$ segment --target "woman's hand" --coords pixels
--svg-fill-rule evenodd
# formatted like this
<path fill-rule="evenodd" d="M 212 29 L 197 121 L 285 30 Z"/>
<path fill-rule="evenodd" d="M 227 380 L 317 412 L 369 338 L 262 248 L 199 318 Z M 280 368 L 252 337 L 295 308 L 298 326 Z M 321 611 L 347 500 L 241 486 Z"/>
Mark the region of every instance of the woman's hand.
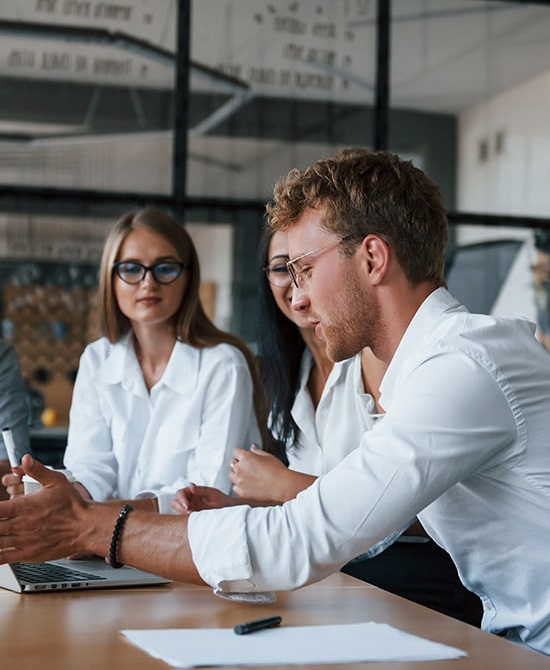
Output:
<path fill-rule="evenodd" d="M 234 458 L 230 465 L 231 470 L 230 479 L 234 486 L 235 493 L 242 498 L 261 501 L 282 503 L 293 498 L 314 481 L 315 477 L 290 470 L 274 456 L 253 445 L 250 451 L 239 449 L 233 450 Z"/>
<path fill-rule="evenodd" d="M 188 514 L 192 512 L 208 509 L 214 509 L 239 504 L 239 502 L 216 488 L 191 484 L 191 485 L 177 491 L 175 499 L 172 504 L 172 509 L 179 514 Z"/>
<path fill-rule="evenodd" d="M 22 470 L 20 475 L 15 471 L 11 471 L 13 472 L 4 474 L 1 481 L 3 485 L 6 489 L 8 493 L 10 498 L 14 498 L 19 496 L 24 495 L 24 486 L 22 480 Z"/>

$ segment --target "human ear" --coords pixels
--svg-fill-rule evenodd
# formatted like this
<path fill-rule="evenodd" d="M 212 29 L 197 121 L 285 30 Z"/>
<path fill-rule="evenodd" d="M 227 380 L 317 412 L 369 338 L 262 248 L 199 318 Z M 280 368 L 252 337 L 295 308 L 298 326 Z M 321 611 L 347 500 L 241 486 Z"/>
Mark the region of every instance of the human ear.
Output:
<path fill-rule="evenodd" d="M 371 284 L 375 285 L 380 283 L 384 277 L 388 269 L 390 257 L 390 248 L 386 241 L 374 234 L 370 234 L 363 238 L 360 247 L 360 251 L 365 269 L 365 273 Z"/>

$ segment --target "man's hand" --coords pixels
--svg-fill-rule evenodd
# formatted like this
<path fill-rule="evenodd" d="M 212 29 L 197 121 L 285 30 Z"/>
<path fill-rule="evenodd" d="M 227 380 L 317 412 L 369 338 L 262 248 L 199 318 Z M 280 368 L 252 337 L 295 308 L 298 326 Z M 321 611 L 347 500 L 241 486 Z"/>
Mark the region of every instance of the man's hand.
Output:
<path fill-rule="evenodd" d="M 232 505 L 239 504 L 239 501 L 229 496 L 216 488 L 192 484 L 180 490 L 176 493 L 176 497 L 172 504 L 173 510 L 179 514 L 187 514 L 196 511 L 226 507 Z"/>
<path fill-rule="evenodd" d="M 27 474 L 40 482 L 42 488 L 34 493 L 13 498 L 8 501 L 0 503 L 0 564 L 22 560 L 33 562 L 63 557 L 80 551 L 83 547 L 83 524 L 79 523 L 88 504 L 68 481 L 65 476 L 49 469 L 28 455 L 24 455 L 21 467 L 23 474 Z"/>
<path fill-rule="evenodd" d="M 119 510 L 115 505 L 86 501 L 65 476 L 45 467 L 28 455 L 24 455 L 22 463 L 22 470 L 41 484 L 41 490 L 0 503 L 0 564 L 21 561 L 35 562 L 54 559 L 82 553 L 90 553 L 100 556 L 108 556 L 115 523 Z M 118 560 L 123 563 L 170 578 L 193 583 L 204 583 L 194 566 L 187 536 L 187 516 L 165 515 L 133 509 L 124 525 L 124 531 L 118 543 Z"/>

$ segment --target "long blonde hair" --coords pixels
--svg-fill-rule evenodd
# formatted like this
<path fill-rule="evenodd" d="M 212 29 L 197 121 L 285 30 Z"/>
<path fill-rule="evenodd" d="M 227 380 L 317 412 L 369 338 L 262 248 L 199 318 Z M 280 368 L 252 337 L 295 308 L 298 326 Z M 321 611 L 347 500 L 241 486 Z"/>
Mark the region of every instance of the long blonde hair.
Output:
<path fill-rule="evenodd" d="M 113 265 L 118 259 L 121 247 L 127 236 L 135 229 L 146 229 L 161 236 L 173 246 L 181 262 L 185 264 L 188 281 L 180 306 L 175 315 L 176 337 L 180 341 L 200 349 L 211 347 L 224 343 L 236 347 L 244 356 L 248 365 L 253 382 L 254 404 L 256 417 L 264 442 L 267 434 L 266 421 L 266 412 L 260 389 L 257 358 L 243 341 L 231 333 L 219 329 L 210 319 L 205 312 L 199 296 L 200 280 L 200 268 L 197 252 L 192 240 L 187 231 L 170 216 L 162 211 L 150 208 L 127 212 L 117 220 L 107 237 L 104 245 L 99 272 L 99 309 L 101 333 L 112 343 L 119 341 L 131 328 L 130 321 L 121 311 L 116 300 L 113 284 Z"/>

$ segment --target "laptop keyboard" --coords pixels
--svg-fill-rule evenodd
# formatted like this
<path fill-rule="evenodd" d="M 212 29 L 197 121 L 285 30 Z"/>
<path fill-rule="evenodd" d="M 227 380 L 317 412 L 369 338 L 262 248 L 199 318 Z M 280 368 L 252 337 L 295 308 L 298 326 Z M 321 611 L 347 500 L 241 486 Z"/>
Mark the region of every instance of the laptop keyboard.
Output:
<path fill-rule="evenodd" d="M 105 577 L 48 563 L 12 563 L 11 566 L 19 582 L 30 584 L 56 582 L 77 582 L 97 580 L 104 580 Z"/>

